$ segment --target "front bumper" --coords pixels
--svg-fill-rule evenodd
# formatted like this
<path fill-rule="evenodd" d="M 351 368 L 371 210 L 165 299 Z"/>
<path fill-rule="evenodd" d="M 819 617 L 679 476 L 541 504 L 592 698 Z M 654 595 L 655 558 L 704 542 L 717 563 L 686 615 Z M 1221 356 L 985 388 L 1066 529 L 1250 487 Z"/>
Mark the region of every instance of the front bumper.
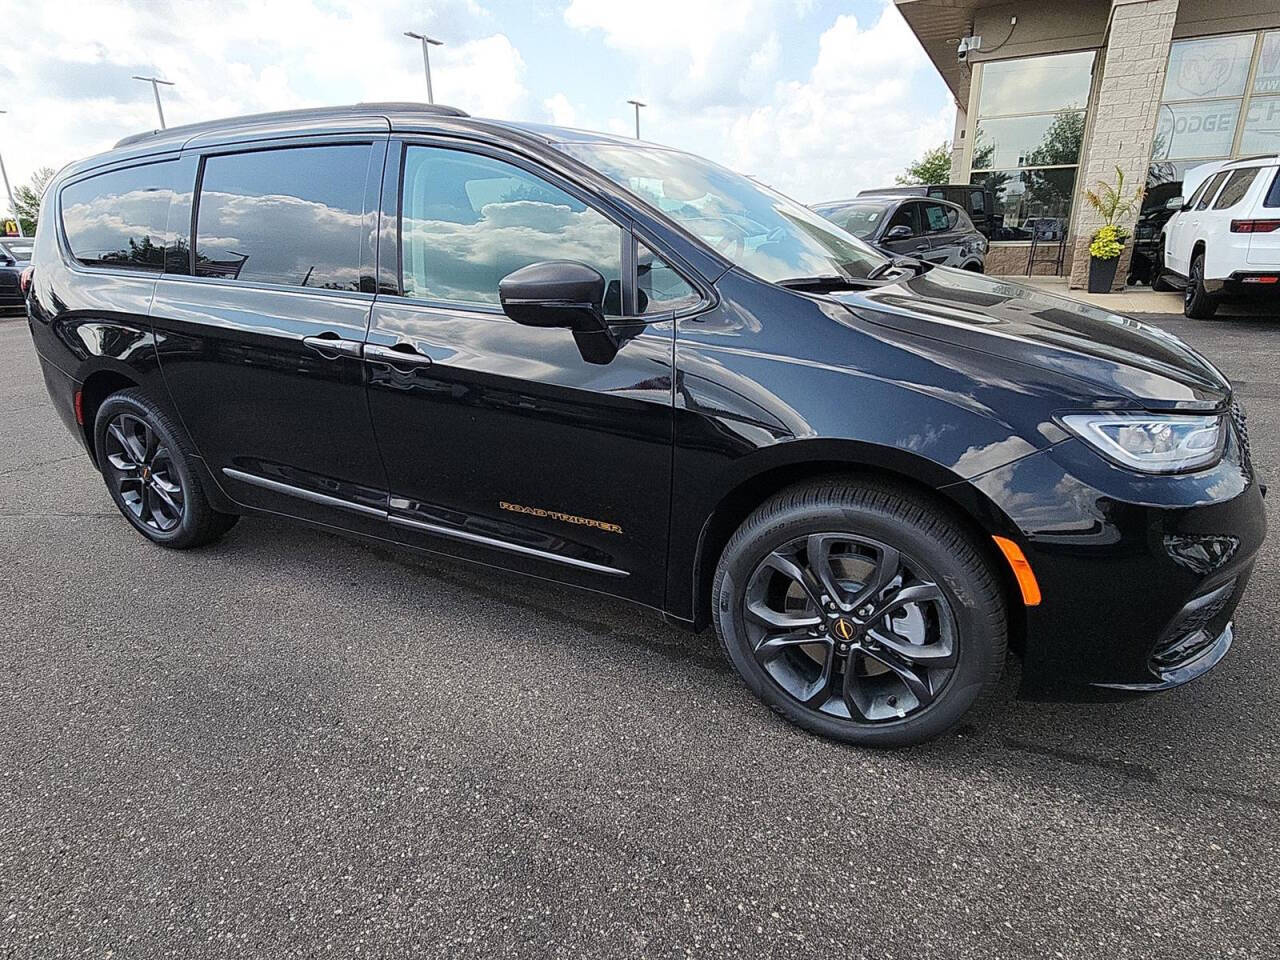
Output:
<path fill-rule="evenodd" d="M 1043 598 L 1039 606 L 1025 608 L 1024 688 L 1029 692 L 1083 684 L 1130 690 L 1165 690 L 1209 672 L 1227 654 L 1232 638 L 1231 618 L 1244 592 L 1266 530 L 1262 489 L 1253 476 L 1243 433 L 1233 429 L 1223 461 L 1207 471 L 1173 477 L 1144 476 L 1109 464 L 1079 439 L 1072 439 L 970 481 L 1017 526 L 1016 535 L 1038 580 Z"/>

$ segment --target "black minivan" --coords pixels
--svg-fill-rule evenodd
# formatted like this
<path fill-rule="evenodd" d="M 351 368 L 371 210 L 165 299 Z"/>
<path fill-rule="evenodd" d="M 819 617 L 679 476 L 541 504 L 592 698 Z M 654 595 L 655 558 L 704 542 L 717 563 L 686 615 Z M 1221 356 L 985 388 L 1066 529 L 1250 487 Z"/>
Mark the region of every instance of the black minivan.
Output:
<path fill-rule="evenodd" d="M 1208 672 L 1232 644 L 1232 618 L 1264 536 L 1264 512 L 1240 406 L 1222 373 L 1175 338 L 1127 318 L 974 273 L 882 255 L 799 204 L 705 159 L 638 141 L 557 128 L 473 119 L 447 107 L 364 104 L 236 119 L 144 134 L 61 171 L 45 195 L 27 300 L 29 325 L 56 410 L 85 447 L 126 521 L 158 545 L 186 549 L 214 541 L 242 515 L 271 513 L 585 588 L 647 606 L 692 629 L 713 623 L 729 660 L 760 699 L 804 728 L 854 743 L 901 746 L 947 731 L 1000 676 L 1009 644 L 1022 654 L 1027 685 L 1078 683 L 1133 690 L 1165 690 Z"/>

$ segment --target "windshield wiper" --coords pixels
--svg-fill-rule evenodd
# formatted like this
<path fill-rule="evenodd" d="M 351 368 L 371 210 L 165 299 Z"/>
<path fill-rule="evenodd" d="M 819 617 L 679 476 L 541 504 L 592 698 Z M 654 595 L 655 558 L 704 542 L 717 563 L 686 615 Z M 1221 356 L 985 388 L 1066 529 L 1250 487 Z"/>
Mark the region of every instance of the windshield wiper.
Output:
<path fill-rule="evenodd" d="M 924 273 L 930 266 L 924 262 L 913 258 L 898 256 L 884 262 L 869 272 L 867 276 L 867 280 L 876 280 L 885 277 L 891 270 L 898 269 L 911 270 L 918 275 Z"/>
<path fill-rule="evenodd" d="M 789 288 L 807 290 L 820 289 L 832 289 L 844 287 L 861 285 L 863 281 L 845 276 L 832 274 L 790 278 L 777 281 L 778 285 Z"/>

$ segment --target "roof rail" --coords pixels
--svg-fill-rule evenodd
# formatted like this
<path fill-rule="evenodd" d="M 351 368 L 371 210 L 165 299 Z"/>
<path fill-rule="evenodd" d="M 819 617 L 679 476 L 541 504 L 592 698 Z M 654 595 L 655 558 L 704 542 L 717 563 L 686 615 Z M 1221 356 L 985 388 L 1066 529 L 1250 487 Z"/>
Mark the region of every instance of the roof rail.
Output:
<path fill-rule="evenodd" d="M 425 113 L 451 117 L 468 117 L 466 112 L 450 106 L 404 101 L 366 102 L 348 105 L 308 108 L 269 112 L 220 119 L 161 129 L 155 129 L 124 137 L 115 144 L 115 148 L 138 144 L 150 139 L 168 136 L 185 137 L 208 131 L 233 128 L 258 123 L 365 114 L 404 113 Z"/>

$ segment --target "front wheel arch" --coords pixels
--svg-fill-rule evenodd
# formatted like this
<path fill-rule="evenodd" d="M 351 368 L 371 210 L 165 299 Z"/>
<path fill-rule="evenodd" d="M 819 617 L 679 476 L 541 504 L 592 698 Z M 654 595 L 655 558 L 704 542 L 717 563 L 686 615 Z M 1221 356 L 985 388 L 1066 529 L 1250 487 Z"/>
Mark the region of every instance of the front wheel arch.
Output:
<path fill-rule="evenodd" d="M 692 575 L 694 629 L 703 629 L 711 623 L 712 586 L 716 567 L 728 542 L 747 517 L 770 498 L 792 485 L 837 476 L 853 484 L 859 480 L 886 481 L 939 505 L 979 543 L 1000 577 L 1009 619 L 1010 645 L 1020 652 L 1025 635 L 1026 608 L 1012 572 L 991 539 L 993 535 L 1020 537 L 1017 525 L 979 489 L 929 460 L 912 456 L 919 464 L 895 464 L 900 470 L 866 458 L 806 460 L 768 467 L 753 474 L 727 493 L 703 523 L 698 538 Z"/>

